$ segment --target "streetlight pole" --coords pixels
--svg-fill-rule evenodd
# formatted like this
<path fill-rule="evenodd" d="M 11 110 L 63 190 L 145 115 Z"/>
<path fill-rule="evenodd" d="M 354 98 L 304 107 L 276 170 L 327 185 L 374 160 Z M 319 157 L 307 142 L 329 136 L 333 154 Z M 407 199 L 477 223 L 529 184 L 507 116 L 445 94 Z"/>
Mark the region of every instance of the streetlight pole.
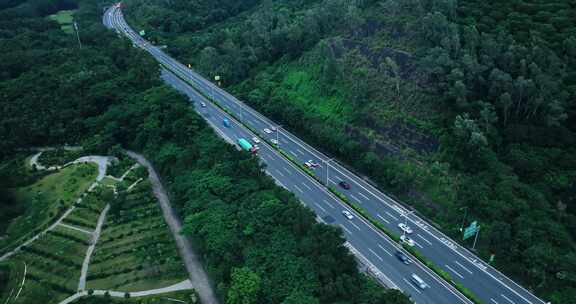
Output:
<path fill-rule="evenodd" d="M 329 164 L 333 159 L 332 157 L 331 159 L 325 160 L 323 160 L 325 164 L 326 168 L 326 180 L 325 184 L 328 188 L 329 176 Z"/>
<path fill-rule="evenodd" d="M 276 126 L 276 142 L 278 148 L 280 145 L 279 138 L 279 134 L 281 126 L 277 125 L 279 126 Z"/>
<path fill-rule="evenodd" d="M 74 21 L 73 26 L 75 30 L 76 33 L 79 46 L 80 50 L 82 48 L 81 39 L 80 41 L 79 33 L 79 29 L 76 21 Z"/>
<path fill-rule="evenodd" d="M 405 223 L 404 221 L 405 227 L 407 227 L 407 223 L 408 215 L 409 215 L 414 212 L 415 212 L 413 209 L 412 211 L 406 212 L 403 214 L 405 219 Z M 405 229 L 401 229 L 403 230 L 403 235 L 405 236 L 406 233 Z"/>
<path fill-rule="evenodd" d="M 473 251 L 475 250 L 475 246 L 477 241 L 480 229 L 480 227 L 479 225 L 476 231 L 476 234 L 473 245 L 472 249 Z"/>

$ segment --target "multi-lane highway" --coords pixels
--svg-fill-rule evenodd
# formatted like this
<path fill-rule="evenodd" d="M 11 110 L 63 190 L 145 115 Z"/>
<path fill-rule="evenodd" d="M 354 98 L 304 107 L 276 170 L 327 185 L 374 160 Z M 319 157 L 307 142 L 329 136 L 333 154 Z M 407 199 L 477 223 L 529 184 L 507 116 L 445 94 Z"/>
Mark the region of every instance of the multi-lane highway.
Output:
<path fill-rule="evenodd" d="M 241 137 L 248 139 L 256 136 L 270 142 L 278 139 L 278 147 L 302 163 L 312 160 L 320 165 L 314 169 L 315 176 L 329 186 L 338 187 L 339 182 L 344 181 L 351 185 L 350 189 L 338 188 L 348 199 L 357 203 L 390 230 L 400 232 L 398 224 L 406 221 L 413 231 L 410 235 L 418 251 L 445 271 L 456 281 L 470 290 L 485 303 L 539 304 L 544 302 L 494 269 L 407 209 L 329 157 L 318 151 L 210 82 L 139 37 L 125 22 L 117 5 L 106 11 L 104 18 L 105 25 L 127 36 L 134 44 L 150 53 L 170 72 L 163 71 L 164 80 L 189 96 L 198 112 L 211 124 L 218 133 L 232 143 Z M 267 171 L 279 184 L 293 192 L 301 201 L 316 212 L 320 219 L 342 228 L 349 243 L 366 259 L 400 289 L 411 296 L 418 303 L 470 303 L 462 295 L 419 263 L 404 265 L 393 256 L 399 245 L 392 242 L 344 205 L 321 184 L 304 173 L 264 142 L 258 155 L 267 166 Z M 424 279 L 430 288 L 420 289 L 409 280 L 412 272 Z M 209 102 L 199 92 L 207 96 L 240 119 L 241 124 Z M 343 209 L 355 214 L 354 219 L 348 220 L 342 214 Z M 233 122 L 230 128 L 225 127 L 221 122 L 225 116 Z M 244 125 L 256 130 L 258 134 L 252 134 Z M 274 130 L 264 133 L 264 128 Z M 206 107 L 199 106 L 200 102 L 204 102 Z"/>

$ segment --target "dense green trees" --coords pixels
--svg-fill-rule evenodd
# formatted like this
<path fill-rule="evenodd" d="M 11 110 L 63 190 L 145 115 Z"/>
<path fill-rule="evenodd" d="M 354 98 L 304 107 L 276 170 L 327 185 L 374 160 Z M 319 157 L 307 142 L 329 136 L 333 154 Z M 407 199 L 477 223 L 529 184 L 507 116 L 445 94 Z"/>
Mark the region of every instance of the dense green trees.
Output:
<path fill-rule="evenodd" d="M 238 96 L 307 140 L 334 154 L 368 175 L 385 189 L 410 202 L 456 237 L 463 207 L 469 208 L 471 218 L 480 220 L 483 226 L 478 252 L 485 257 L 495 252 L 497 266 L 543 296 L 557 301 L 574 295 L 574 272 L 567 262 L 576 250 L 576 168 L 575 133 L 576 30 L 574 26 L 574 4 L 567 0 L 539 1 L 456 1 L 451 0 L 321 1 L 310 2 L 278 0 L 253 3 L 249 9 L 191 30 L 174 31 L 154 25 L 144 13 L 151 8 L 131 6 L 127 12 L 130 22 L 148 30 L 157 29 L 153 35 L 169 46 L 168 50 L 207 76 L 223 75 L 225 85 L 241 83 L 230 87 Z M 176 10 L 172 5 L 150 2 L 167 18 L 176 11 L 181 15 L 192 14 L 178 22 L 212 15 L 209 11 Z"/>
<path fill-rule="evenodd" d="M 3 73 L 0 77 L 1 104 L 0 113 L 0 136 L 2 159 L 12 157 L 17 149 L 36 146 L 71 144 L 84 146 L 84 153 L 117 154 L 120 147 L 142 151 L 153 161 L 172 193 L 172 201 L 185 221 L 184 232 L 192 237 L 203 255 L 206 265 L 224 302 L 233 303 L 359 303 L 367 304 L 408 303 L 408 299 L 397 291 L 385 290 L 358 273 L 354 259 L 343 245 L 344 240 L 339 229 L 317 223 L 312 212 L 301 205 L 293 195 L 277 186 L 263 171 L 256 159 L 247 153 L 241 153 L 221 140 L 191 108 L 184 97 L 158 82 L 158 67 L 152 60 L 104 29 L 100 22 L 101 7 L 91 0 L 81 0 L 75 16 L 80 24 L 84 48 L 77 49 L 73 36 L 67 35 L 40 14 L 25 15 L 20 6 L 5 14 L 25 25 L 21 28 L 12 28 L 1 22 L 0 61 Z M 212 11 L 211 17 L 199 20 L 200 24 L 210 24 L 250 8 L 254 4 L 223 1 L 219 3 L 199 3 L 197 8 Z M 13 186 L 16 169 L 3 170 L 2 186 Z M 20 64 L 15 64 L 13 58 L 22 58 Z M 182 7 L 196 4 L 181 2 Z M 18 163 L 21 169 L 23 159 L 17 159 Z M 234 49 L 231 41 L 227 50 Z M 118 212 L 117 205 L 111 212 Z M 7 169 L 10 163 L 1 167 Z"/>

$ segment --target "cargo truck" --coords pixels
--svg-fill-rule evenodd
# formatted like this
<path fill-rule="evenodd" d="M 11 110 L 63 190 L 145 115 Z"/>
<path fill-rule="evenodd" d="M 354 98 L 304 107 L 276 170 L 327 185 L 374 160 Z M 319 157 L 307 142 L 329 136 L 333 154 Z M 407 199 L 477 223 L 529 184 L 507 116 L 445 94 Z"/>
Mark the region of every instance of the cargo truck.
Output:
<path fill-rule="evenodd" d="M 244 138 L 239 138 L 237 142 L 241 148 L 254 154 L 257 153 L 258 149 L 258 147 L 254 145 L 254 146 Z"/>

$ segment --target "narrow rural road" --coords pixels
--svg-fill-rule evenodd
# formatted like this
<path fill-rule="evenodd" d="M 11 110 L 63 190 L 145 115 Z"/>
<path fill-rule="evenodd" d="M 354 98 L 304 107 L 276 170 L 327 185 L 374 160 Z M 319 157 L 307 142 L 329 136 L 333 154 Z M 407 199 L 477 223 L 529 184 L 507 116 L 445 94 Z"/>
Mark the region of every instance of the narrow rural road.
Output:
<path fill-rule="evenodd" d="M 144 156 L 128 150 L 127 154 L 149 170 L 149 178 L 152 184 L 154 194 L 160 203 L 161 208 L 165 219 L 168 224 L 173 235 L 189 275 L 190 280 L 198 293 L 202 304 L 219 304 L 207 275 L 203 268 L 198 255 L 193 249 L 192 245 L 189 239 L 180 233 L 182 225 L 178 217 L 171 207 L 168 196 L 161 182 L 159 177 L 151 163 L 144 157 Z"/>
<path fill-rule="evenodd" d="M 96 230 L 92 233 L 92 237 L 90 241 L 90 244 L 87 250 L 84 261 L 82 265 L 81 271 L 81 275 L 79 280 L 78 291 L 83 291 L 86 286 L 86 280 L 91 257 L 94 251 L 97 242 L 98 242 L 104 222 L 105 222 L 106 216 L 110 208 L 110 204 L 107 204 L 103 211 L 101 213 L 98 219 Z"/>
<path fill-rule="evenodd" d="M 168 293 L 177 291 L 188 290 L 192 289 L 193 287 L 189 280 L 186 280 L 179 283 L 166 287 L 156 289 L 146 290 L 135 292 L 129 292 L 131 298 L 143 297 L 153 295 Z M 101 290 L 94 290 L 92 295 L 104 296 L 107 292 L 111 297 L 124 298 L 125 296 L 126 292 L 117 291 Z M 80 298 L 88 295 L 88 291 L 83 290 L 67 298 L 59 303 L 57 304 L 68 304 L 73 302 Z"/>

